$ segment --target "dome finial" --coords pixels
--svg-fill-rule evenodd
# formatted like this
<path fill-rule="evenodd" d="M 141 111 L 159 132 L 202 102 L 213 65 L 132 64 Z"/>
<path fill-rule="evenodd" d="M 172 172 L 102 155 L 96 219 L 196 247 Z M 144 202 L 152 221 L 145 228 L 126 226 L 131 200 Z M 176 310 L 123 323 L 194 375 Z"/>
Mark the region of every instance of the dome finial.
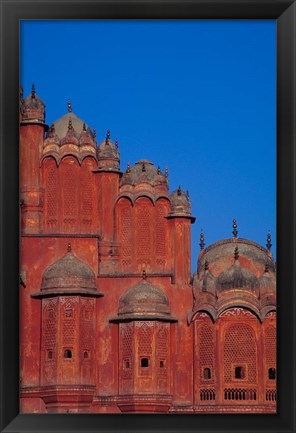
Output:
<path fill-rule="evenodd" d="M 34 98 L 35 98 L 36 93 L 35 89 L 35 85 L 33 84 L 32 83 L 31 97 Z"/>
<path fill-rule="evenodd" d="M 234 239 L 235 238 L 237 238 L 238 233 L 236 219 L 233 219 L 233 231 L 232 231 Z"/>
<path fill-rule="evenodd" d="M 157 169 L 157 174 L 160 175 L 161 174 L 161 170 L 159 165 Z"/>
<path fill-rule="evenodd" d="M 189 200 L 189 190 L 187 189 L 186 191 L 186 195 Z"/>
<path fill-rule="evenodd" d="M 239 250 L 237 246 L 236 246 L 234 250 L 234 259 L 237 260 L 238 260 L 239 256 Z"/>
<path fill-rule="evenodd" d="M 203 229 L 201 229 L 200 236 L 200 241 L 199 246 L 200 244 L 200 250 L 203 250 L 205 246 L 204 238 L 204 234 Z"/>
<path fill-rule="evenodd" d="M 72 130 L 73 128 L 72 124 L 72 120 L 70 119 L 69 118 L 68 126 L 68 130 Z"/>
<path fill-rule="evenodd" d="M 168 169 L 166 166 L 165 171 L 165 178 L 168 178 Z"/>
<path fill-rule="evenodd" d="M 118 144 L 118 139 L 116 136 L 115 145 L 118 150 L 119 145 Z"/>
<path fill-rule="evenodd" d="M 178 196 L 181 196 L 181 192 L 182 193 L 180 185 L 179 186 L 177 192 Z"/>
<path fill-rule="evenodd" d="M 93 137 L 96 138 L 96 128 L 94 128 L 93 131 Z"/>
<path fill-rule="evenodd" d="M 145 172 L 146 170 L 145 162 L 142 162 L 142 172 Z"/>
<path fill-rule="evenodd" d="M 146 271 L 147 270 L 143 269 L 142 274 L 142 279 L 145 280 L 147 279 L 147 276 Z"/>
<path fill-rule="evenodd" d="M 105 144 L 108 145 L 109 145 L 110 135 L 110 130 L 107 130 L 105 141 Z"/>
<path fill-rule="evenodd" d="M 67 252 L 70 253 L 72 251 L 71 242 L 68 242 L 67 247 Z"/>
<path fill-rule="evenodd" d="M 86 125 L 84 121 L 83 124 L 83 131 L 86 131 Z"/>
<path fill-rule="evenodd" d="M 271 235 L 270 230 L 268 230 L 267 239 L 266 248 L 267 246 L 268 251 L 270 251 L 272 245 L 271 242 Z"/>
<path fill-rule="evenodd" d="M 71 113 L 72 111 L 72 107 L 70 99 L 68 99 L 68 112 Z"/>
<path fill-rule="evenodd" d="M 129 173 L 130 173 L 131 169 L 130 163 L 128 161 L 127 166 L 126 172 Z"/>

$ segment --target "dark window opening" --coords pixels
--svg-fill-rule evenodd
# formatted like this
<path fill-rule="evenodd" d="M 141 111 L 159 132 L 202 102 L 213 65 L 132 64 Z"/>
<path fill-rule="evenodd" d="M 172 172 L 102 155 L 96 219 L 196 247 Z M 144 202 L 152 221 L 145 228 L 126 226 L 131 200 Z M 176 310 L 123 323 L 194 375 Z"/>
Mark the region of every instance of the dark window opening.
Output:
<path fill-rule="evenodd" d="M 164 360 L 160 360 L 160 368 L 164 368 L 165 366 L 165 361 Z"/>
<path fill-rule="evenodd" d="M 48 359 L 52 359 L 53 357 L 53 351 L 49 350 L 48 353 Z"/>
<path fill-rule="evenodd" d="M 89 357 L 89 352 L 88 351 L 84 351 L 83 357 L 85 358 L 83 359 L 88 359 Z"/>
<path fill-rule="evenodd" d="M 268 378 L 272 380 L 275 380 L 276 378 L 276 369 L 274 368 L 269 368 L 268 371 Z"/>
<path fill-rule="evenodd" d="M 131 361 L 127 360 L 125 362 L 125 368 L 128 369 L 130 368 L 130 362 Z"/>
<path fill-rule="evenodd" d="M 240 366 L 236 366 L 238 367 L 235 367 L 235 379 L 243 379 L 245 377 L 244 368 Z"/>
<path fill-rule="evenodd" d="M 149 362 L 148 358 L 141 358 L 141 367 L 143 368 L 147 368 L 149 366 Z"/>
<path fill-rule="evenodd" d="M 204 371 L 204 379 L 211 379 L 211 369 L 209 368 L 205 368 Z"/>
<path fill-rule="evenodd" d="M 70 359 L 71 357 L 72 359 L 72 351 L 70 349 L 66 349 L 64 352 L 64 358 Z"/>

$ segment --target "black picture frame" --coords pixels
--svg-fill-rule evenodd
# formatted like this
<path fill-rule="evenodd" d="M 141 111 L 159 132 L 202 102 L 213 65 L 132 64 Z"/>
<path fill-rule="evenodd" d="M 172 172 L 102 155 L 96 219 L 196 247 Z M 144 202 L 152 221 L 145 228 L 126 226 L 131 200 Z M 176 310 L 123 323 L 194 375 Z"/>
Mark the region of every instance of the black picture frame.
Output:
<path fill-rule="evenodd" d="M 205 431 L 234 432 L 296 432 L 295 409 L 296 405 L 295 356 L 296 333 L 295 322 L 296 257 L 295 252 L 296 223 L 295 219 L 296 203 L 296 94 L 296 0 L 219 0 L 115 1 L 111 0 L 73 1 L 0 0 L 1 10 L 1 143 L 0 147 L 1 203 L 0 210 L 1 246 L 0 253 L 1 297 L 0 301 L 1 315 L 1 362 L 0 366 L 1 408 L 0 428 L 2 432 L 155 432 L 201 432 Z M 278 354 L 277 364 L 278 372 L 278 394 L 277 415 L 245 414 L 241 415 L 77 415 L 19 414 L 19 356 L 18 351 L 19 307 L 18 302 L 19 268 L 19 185 L 18 115 L 19 33 L 19 19 L 107 19 L 277 19 L 277 25 L 277 262 L 278 316 L 277 338 Z M 53 55 L 44 51 L 43 55 Z"/>

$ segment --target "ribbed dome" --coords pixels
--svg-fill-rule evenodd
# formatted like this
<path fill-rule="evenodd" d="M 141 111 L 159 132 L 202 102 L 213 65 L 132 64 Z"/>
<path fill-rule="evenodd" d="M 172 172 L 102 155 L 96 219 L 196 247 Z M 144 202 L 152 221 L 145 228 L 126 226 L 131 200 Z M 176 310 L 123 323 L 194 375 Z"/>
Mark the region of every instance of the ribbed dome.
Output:
<path fill-rule="evenodd" d="M 45 120 L 45 105 L 44 103 L 35 92 L 35 88 L 33 84 L 32 91 L 25 99 L 21 101 L 21 118 L 23 122 L 39 122 L 43 123 Z"/>
<path fill-rule="evenodd" d="M 140 320 L 144 319 L 151 320 L 156 320 L 177 321 L 170 314 L 169 302 L 167 297 L 164 293 L 149 282 L 143 279 L 142 281 L 131 288 L 120 298 L 119 302 L 118 317 L 111 321 L 134 320 Z"/>
<path fill-rule="evenodd" d="M 138 160 L 133 167 L 129 167 L 126 172 L 124 172 L 122 176 L 120 185 L 128 184 L 135 185 L 142 183 L 148 183 L 153 186 L 162 184 L 167 185 L 168 181 L 165 175 L 161 173 L 160 169 L 155 167 L 153 163 L 148 160 Z"/>
<path fill-rule="evenodd" d="M 179 187 L 177 190 L 173 191 L 174 192 L 170 195 L 171 207 L 171 211 L 169 215 L 169 217 L 185 217 L 190 218 L 193 223 L 195 220 L 195 216 L 194 218 L 191 214 L 191 204 L 189 198 L 188 193 L 186 193 Z"/>
<path fill-rule="evenodd" d="M 261 277 L 259 279 L 258 277 L 257 286 L 259 287 L 261 295 L 264 293 L 275 293 L 276 291 L 276 277 L 274 273 L 269 271 L 268 267 L 266 264 L 265 270 Z"/>
<path fill-rule="evenodd" d="M 107 170 L 115 171 L 119 171 L 119 165 L 120 157 L 117 144 L 113 143 L 110 138 L 110 131 L 107 131 L 106 137 L 101 143 L 98 147 L 97 151 L 98 163 L 98 168 L 102 170 L 106 169 Z"/>
<path fill-rule="evenodd" d="M 83 289 L 96 290 L 96 278 L 94 272 L 84 263 L 78 259 L 69 251 L 64 257 L 55 262 L 46 269 L 42 277 L 41 290 L 68 289 L 78 288 Z"/>
<path fill-rule="evenodd" d="M 68 112 L 68 113 L 64 115 L 53 123 L 54 127 L 55 134 L 59 137 L 60 140 L 64 138 L 67 134 L 69 130 L 69 124 L 73 127 L 73 131 L 76 135 L 76 136 L 78 140 L 84 128 L 89 129 L 88 127 L 83 120 L 82 120 L 72 112 Z"/>
<path fill-rule="evenodd" d="M 250 290 L 254 290 L 256 285 L 257 279 L 254 273 L 240 264 L 239 260 L 235 260 L 234 265 L 222 272 L 217 279 L 217 289 L 219 292 L 225 290 L 239 288 L 244 288 Z"/>

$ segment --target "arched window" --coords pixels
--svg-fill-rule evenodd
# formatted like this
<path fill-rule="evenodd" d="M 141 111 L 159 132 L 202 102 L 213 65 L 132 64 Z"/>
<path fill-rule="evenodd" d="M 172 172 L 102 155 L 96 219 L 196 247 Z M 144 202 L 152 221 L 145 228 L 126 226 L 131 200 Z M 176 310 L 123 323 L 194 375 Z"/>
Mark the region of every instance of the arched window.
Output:
<path fill-rule="evenodd" d="M 141 367 L 143 368 L 147 368 L 149 366 L 149 362 L 148 358 L 144 357 L 145 358 L 141 358 Z"/>
<path fill-rule="evenodd" d="M 235 369 L 235 379 L 244 379 L 245 377 L 245 371 L 244 367 L 240 366 L 236 366 Z"/>
<path fill-rule="evenodd" d="M 276 378 L 276 369 L 274 368 L 269 368 L 268 371 L 268 378 L 271 380 L 275 380 Z"/>
<path fill-rule="evenodd" d="M 83 356 L 84 359 L 88 359 L 89 357 L 89 352 L 88 351 L 84 351 Z"/>
<path fill-rule="evenodd" d="M 209 368 L 204 368 L 203 375 L 204 379 L 209 380 L 207 379 L 211 379 L 211 369 Z"/>
<path fill-rule="evenodd" d="M 72 351 L 70 349 L 66 349 L 64 352 L 64 358 L 68 359 L 72 358 Z"/>

